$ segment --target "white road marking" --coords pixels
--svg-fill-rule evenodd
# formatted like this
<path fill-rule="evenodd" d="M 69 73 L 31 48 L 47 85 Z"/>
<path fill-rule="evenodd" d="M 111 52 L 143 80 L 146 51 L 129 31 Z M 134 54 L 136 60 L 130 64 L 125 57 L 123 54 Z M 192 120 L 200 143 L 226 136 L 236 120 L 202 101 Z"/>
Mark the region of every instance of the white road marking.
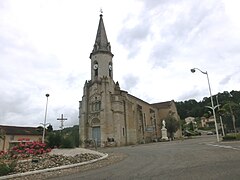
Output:
<path fill-rule="evenodd" d="M 240 150 L 239 148 L 231 147 L 233 146 L 219 145 L 206 143 L 206 145 L 217 147 L 229 149 Z"/>

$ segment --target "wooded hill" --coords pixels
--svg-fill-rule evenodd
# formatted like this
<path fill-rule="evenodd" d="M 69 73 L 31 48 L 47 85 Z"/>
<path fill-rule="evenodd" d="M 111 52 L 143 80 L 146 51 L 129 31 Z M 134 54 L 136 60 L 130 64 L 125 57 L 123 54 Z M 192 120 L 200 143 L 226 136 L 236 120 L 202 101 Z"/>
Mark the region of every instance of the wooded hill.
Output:
<path fill-rule="evenodd" d="M 223 119 L 223 123 L 226 124 L 227 128 L 232 129 L 233 127 L 232 123 L 232 119 L 231 108 L 236 120 L 236 127 L 240 129 L 240 91 L 232 91 L 230 92 L 226 91 L 222 92 L 224 93 L 219 93 L 215 95 L 213 95 L 214 106 L 218 105 L 217 104 L 217 99 L 220 106 L 219 105 L 220 109 L 219 111 L 217 107 L 215 110 L 217 118 L 217 121 L 219 121 L 219 115 L 222 115 Z M 176 104 L 179 116 L 180 116 L 181 120 L 183 120 L 187 117 L 194 117 L 199 119 L 202 117 L 210 117 L 212 114 L 212 110 L 206 107 L 207 106 L 211 106 L 211 101 L 210 97 L 204 97 L 202 101 L 197 102 L 196 100 L 192 99 L 184 101 L 176 102 Z"/>

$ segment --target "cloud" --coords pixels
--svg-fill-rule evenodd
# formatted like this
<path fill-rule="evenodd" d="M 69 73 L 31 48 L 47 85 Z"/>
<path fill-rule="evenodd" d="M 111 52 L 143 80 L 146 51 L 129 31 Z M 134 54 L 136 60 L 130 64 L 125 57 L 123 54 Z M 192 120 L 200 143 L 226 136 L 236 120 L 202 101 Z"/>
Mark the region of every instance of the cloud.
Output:
<path fill-rule="evenodd" d="M 231 80 L 232 76 L 233 75 L 228 75 L 224 77 L 220 82 L 221 85 L 225 85 L 226 84 Z"/>
<path fill-rule="evenodd" d="M 131 91 L 131 89 L 132 89 L 137 85 L 139 81 L 139 77 L 136 76 L 132 74 L 128 74 L 124 76 L 123 79 L 123 89 L 125 89 Z"/>
<path fill-rule="evenodd" d="M 132 58 L 136 56 L 141 49 L 141 43 L 145 41 L 144 40 L 148 39 L 146 38 L 151 35 L 150 26 L 150 20 L 146 17 L 141 17 L 140 15 L 138 23 L 132 27 L 128 27 L 127 25 L 131 19 L 129 16 L 129 19 L 126 19 L 125 26 L 121 29 L 117 39 L 117 41 L 125 47 L 129 51 L 128 56 L 128 58 Z"/>
<path fill-rule="evenodd" d="M 225 75 L 223 77 L 219 82 L 220 85 L 223 86 L 227 85 L 227 84 L 235 82 L 233 83 L 239 83 L 240 81 L 239 74 L 240 66 L 237 67 L 235 67 L 235 71 L 232 71 L 232 73 Z"/>
<path fill-rule="evenodd" d="M 206 92 L 208 92 L 207 88 L 203 89 L 199 89 L 198 86 L 195 86 L 191 88 L 186 88 L 186 92 L 185 92 L 180 95 L 179 94 L 179 99 L 181 100 L 185 100 L 192 99 L 193 97 L 198 100 L 201 100 L 204 95 L 206 95 Z"/>
<path fill-rule="evenodd" d="M 150 55 L 150 62 L 153 63 L 153 66 L 157 66 L 159 67 L 166 68 L 169 63 L 171 63 L 172 59 L 172 58 L 174 55 L 174 50 L 175 52 L 173 45 L 170 43 L 163 43 L 161 44 L 155 45 L 155 47 L 153 47 L 153 49 Z"/>
<path fill-rule="evenodd" d="M 174 99 L 176 100 L 199 99 L 208 95 L 206 78 L 200 72 L 191 77 L 189 69 L 195 67 L 209 72 L 213 93 L 235 90 L 239 90 L 240 29 L 238 4 L 232 1 L 216 0 L 146 0 L 124 0 L 118 3 L 114 2 L 106 2 L 103 7 L 104 13 L 104 21 L 108 37 L 111 43 L 114 56 L 114 76 L 120 83 L 120 87 L 127 90 L 133 95 L 149 102 L 157 102 Z M 96 34 L 99 17 L 98 1 L 93 0 L 82 3 L 78 1 L 45 1 L 0 1 L 0 81 L 2 87 L 0 91 L 0 113 L 1 123 L 29 125 L 38 125 L 43 122 L 46 100 L 45 94 L 50 92 L 48 115 L 47 120 L 57 128 L 61 125 L 56 119 L 62 114 L 68 118 L 66 125 L 78 124 L 78 101 L 81 100 L 83 86 L 85 81 L 90 78 L 90 62 L 88 58 L 92 48 Z M 94 12 L 88 9 L 92 8 Z"/>
<path fill-rule="evenodd" d="M 221 5 L 216 6 L 217 2 L 213 3 L 208 6 L 202 1 L 188 1 L 184 3 L 182 1 L 178 1 L 175 3 L 170 3 L 167 7 L 163 6 L 155 10 L 155 17 L 153 22 L 159 26 L 154 33 L 153 38 L 156 37 L 155 39 L 159 39 L 161 41 L 153 41 L 153 45 L 149 60 L 154 64 L 152 65 L 166 68 L 168 64 L 173 61 L 177 61 L 181 56 L 187 57 L 191 54 L 199 54 L 199 48 L 203 48 L 206 54 L 211 50 L 206 48 L 211 47 L 215 42 L 205 38 L 208 34 L 206 33 L 215 33 L 216 31 L 211 24 L 214 24 L 215 18 L 212 18 L 213 14 L 217 13 L 223 9 Z M 157 7 L 153 6 L 153 10 Z M 149 1 L 145 2 L 148 3 Z"/>

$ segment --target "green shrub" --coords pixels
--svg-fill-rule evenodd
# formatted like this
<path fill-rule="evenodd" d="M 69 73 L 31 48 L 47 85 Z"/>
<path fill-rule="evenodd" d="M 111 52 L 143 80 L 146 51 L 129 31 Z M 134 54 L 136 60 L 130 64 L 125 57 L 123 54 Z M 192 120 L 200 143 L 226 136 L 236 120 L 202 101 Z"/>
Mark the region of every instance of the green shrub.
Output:
<path fill-rule="evenodd" d="M 225 141 L 236 140 L 237 139 L 236 136 L 231 134 L 232 135 L 227 135 L 223 137 L 224 142 Z"/>
<path fill-rule="evenodd" d="M 228 134 L 225 136 L 223 138 L 224 141 L 235 140 L 240 140 L 240 134 L 238 133 L 239 134 L 234 135 L 236 134 Z"/>
<path fill-rule="evenodd" d="M 5 163 L 1 162 L 0 165 L 0 176 L 3 176 L 8 174 L 12 171 L 10 171 L 10 167 Z"/>
<path fill-rule="evenodd" d="M 240 134 L 237 134 L 236 137 L 237 140 L 240 140 Z"/>
<path fill-rule="evenodd" d="M 14 169 L 16 166 L 16 161 L 11 161 L 10 163 L 0 162 L 0 176 L 3 176 L 8 174 L 14 171 Z"/>
<path fill-rule="evenodd" d="M 62 139 L 61 148 L 74 148 L 75 146 L 74 141 L 75 140 L 70 137 L 72 136 L 67 136 L 69 137 L 66 137 Z"/>
<path fill-rule="evenodd" d="M 61 133 L 59 132 L 52 132 L 48 134 L 47 139 L 47 146 L 51 148 L 55 148 L 55 147 L 59 148 L 61 146 L 62 138 Z"/>

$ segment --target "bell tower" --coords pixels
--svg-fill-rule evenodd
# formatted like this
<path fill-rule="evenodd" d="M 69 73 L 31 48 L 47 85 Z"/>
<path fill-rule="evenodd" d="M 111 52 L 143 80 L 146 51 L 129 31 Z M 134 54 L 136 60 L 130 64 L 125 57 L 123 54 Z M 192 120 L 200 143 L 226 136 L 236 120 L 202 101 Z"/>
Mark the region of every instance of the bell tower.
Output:
<path fill-rule="evenodd" d="M 116 85 L 113 79 L 113 63 L 112 61 L 113 55 L 111 51 L 111 46 L 108 40 L 103 21 L 103 15 L 100 13 L 100 17 L 96 37 L 93 48 L 92 52 L 90 53 L 91 65 L 91 80 L 85 82 L 82 100 L 80 103 L 79 114 L 79 120 L 80 124 L 79 129 L 81 142 L 83 142 L 87 139 L 95 139 L 98 145 L 103 145 L 103 142 L 109 137 L 113 137 L 114 132 L 113 119 L 112 103 L 113 95 L 115 92 Z"/>
<path fill-rule="evenodd" d="M 113 79 L 113 65 L 112 61 L 113 55 L 111 51 L 111 46 L 109 42 L 108 41 L 104 25 L 103 20 L 103 16 L 104 15 L 100 14 L 100 18 L 98 28 L 96 37 L 92 52 L 90 53 L 91 65 L 91 78 L 92 82 L 99 80 L 104 77 L 109 77 L 107 78 Z"/>

